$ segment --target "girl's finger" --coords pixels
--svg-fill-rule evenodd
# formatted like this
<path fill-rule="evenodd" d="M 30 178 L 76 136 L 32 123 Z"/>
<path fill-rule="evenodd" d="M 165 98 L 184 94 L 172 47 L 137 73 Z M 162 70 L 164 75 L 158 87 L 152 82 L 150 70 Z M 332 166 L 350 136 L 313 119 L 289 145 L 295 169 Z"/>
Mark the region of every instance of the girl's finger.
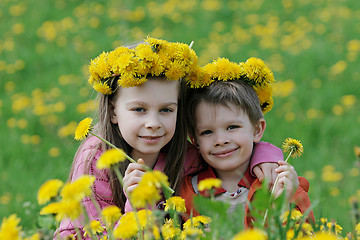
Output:
<path fill-rule="evenodd" d="M 130 163 L 127 168 L 125 172 L 125 175 L 130 174 L 132 171 L 137 170 L 145 172 L 146 170 L 144 165 L 139 163 Z"/>

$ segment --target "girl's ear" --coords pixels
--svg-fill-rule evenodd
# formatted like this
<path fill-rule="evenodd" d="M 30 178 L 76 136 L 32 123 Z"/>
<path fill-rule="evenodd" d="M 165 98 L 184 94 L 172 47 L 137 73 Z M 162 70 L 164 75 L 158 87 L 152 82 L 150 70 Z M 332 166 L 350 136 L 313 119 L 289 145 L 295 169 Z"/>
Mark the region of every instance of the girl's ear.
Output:
<path fill-rule="evenodd" d="M 261 139 L 264 133 L 266 126 L 266 122 L 264 118 L 261 118 L 258 123 L 258 124 L 255 129 L 254 134 L 254 140 L 252 141 L 256 142 L 259 142 Z"/>
<path fill-rule="evenodd" d="M 111 123 L 116 124 L 118 123 L 118 121 L 115 111 L 115 106 L 112 100 L 110 100 L 110 109 L 111 107 L 110 112 L 110 116 L 111 114 L 110 119 Z"/>

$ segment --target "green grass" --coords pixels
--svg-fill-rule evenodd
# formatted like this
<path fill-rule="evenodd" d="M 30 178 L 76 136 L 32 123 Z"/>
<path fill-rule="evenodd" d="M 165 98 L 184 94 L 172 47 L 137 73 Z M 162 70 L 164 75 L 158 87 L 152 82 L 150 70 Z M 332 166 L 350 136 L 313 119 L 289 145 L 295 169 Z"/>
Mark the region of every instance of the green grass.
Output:
<path fill-rule="evenodd" d="M 66 180 L 78 143 L 73 140 L 72 136 L 60 137 L 57 131 L 71 121 L 78 121 L 87 116 L 93 116 L 93 112 L 81 113 L 77 112 L 77 105 L 96 97 L 87 84 L 87 66 L 90 60 L 103 51 L 108 51 L 119 45 L 137 42 L 149 35 L 169 40 L 189 43 L 194 40 L 194 48 L 199 56 L 201 65 L 219 57 L 227 57 L 234 61 L 243 61 L 252 56 L 261 57 L 273 70 L 278 83 L 291 79 L 296 86 L 286 97 L 276 96 L 273 110 L 266 115 L 267 127 L 263 140 L 271 142 L 280 147 L 285 138 L 292 137 L 302 141 L 305 153 L 301 158 L 290 160 L 301 176 L 312 170 L 310 196 L 314 202 L 320 201 L 314 210 L 316 217 L 325 217 L 336 220 L 348 232 L 351 228 L 349 197 L 356 196 L 360 199 L 359 174 L 349 174 L 359 168 L 359 162 L 354 155 L 353 147 L 360 144 L 358 130 L 360 126 L 359 105 L 360 74 L 358 68 L 360 61 L 360 20 L 359 16 L 360 2 L 355 0 L 325 1 L 294 0 L 290 1 L 218 1 L 218 6 L 202 1 L 185 0 L 180 2 L 168 1 L 95 1 L 85 4 L 74 1 L 4 1 L 0 2 L 0 120 L 1 143 L 0 159 L 0 218 L 16 213 L 21 217 L 24 228 L 29 229 L 34 223 L 34 214 L 27 214 L 23 206 L 24 202 L 31 202 L 34 207 L 33 212 L 37 212 L 36 198 L 37 190 L 42 183 L 51 178 Z M 322 181 L 323 168 L 326 164 L 334 166 L 336 171 L 343 174 L 343 178 L 335 183 Z M 28 98 L 30 103 L 19 111 L 13 109 L 15 102 L 20 96 Z M 348 107 L 344 106 L 341 99 L 346 95 L 355 95 L 356 103 Z M 27 136 L 39 135 L 41 139 L 39 144 L 23 143 Z M 28 121 L 25 128 L 11 127 L 11 120 L 17 124 L 20 119 Z M 61 101 L 66 107 L 61 111 L 54 111 L 53 105 Z M 38 116 L 34 109 L 40 106 L 51 106 Z M 49 150 L 54 147 L 59 149 L 60 154 L 54 157 L 49 155 Z M 13 64 L 18 60 L 24 61 L 24 68 L 14 68 Z M 345 68 L 334 69 L 334 65 L 344 60 Z M 316 118 L 308 118 L 310 108 L 317 113 Z M 349 50 L 350 40 L 356 40 L 354 50 Z M 336 105 L 344 111 L 337 115 L 333 110 Z M 59 79 L 70 75 L 70 81 L 66 84 Z M 46 32 L 49 38 L 45 38 L 42 32 Z M 23 26 L 23 31 L 15 31 Z M 39 88 L 43 94 L 37 94 Z"/>

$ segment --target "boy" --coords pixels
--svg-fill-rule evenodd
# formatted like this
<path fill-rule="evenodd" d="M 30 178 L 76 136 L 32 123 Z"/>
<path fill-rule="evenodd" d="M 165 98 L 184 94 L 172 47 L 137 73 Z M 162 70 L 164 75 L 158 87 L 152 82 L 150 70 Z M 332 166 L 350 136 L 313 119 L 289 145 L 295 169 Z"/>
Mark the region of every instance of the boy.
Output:
<path fill-rule="evenodd" d="M 245 205 L 245 228 L 252 224 L 248 214 L 247 202 L 252 200 L 255 192 L 260 186 L 259 181 L 249 173 L 249 163 L 252 156 L 254 144 L 259 143 L 267 126 L 262 111 L 271 109 L 271 95 L 265 99 L 261 94 L 269 88 L 273 80 L 269 79 L 272 75 L 271 71 L 265 66 L 261 60 L 254 59 L 242 64 L 236 64 L 222 58 L 204 67 L 205 76 L 209 77 L 208 86 L 192 90 L 188 96 L 189 122 L 190 136 L 198 148 L 203 159 L 208 167 L 196 175 L 188 176 L 182 184 L 181 195 L 185 200 L 187 213 L 198 214 L 193 206 L 192 199 L 195 194 L 207 195 L 196 187 L 200 181 L 209 178 L 219 178 L 222 182 L 222 187 L 215 190 L 215 199 L 229 202 L 232 209 L 238 205 Z M 296 205 L 297 209 L 304 213 L 310 206 L 310 201 L 307 194 L 309 184 L 306 179 L 297 176 L 295 169 L 285 161 L 279 161 L 279 167 L 275 170 L 280 176 L 273 195 L 277 198 L 284 190 L 288 199 Z M 308 216 L 313 219 L 312 211 Z"/>

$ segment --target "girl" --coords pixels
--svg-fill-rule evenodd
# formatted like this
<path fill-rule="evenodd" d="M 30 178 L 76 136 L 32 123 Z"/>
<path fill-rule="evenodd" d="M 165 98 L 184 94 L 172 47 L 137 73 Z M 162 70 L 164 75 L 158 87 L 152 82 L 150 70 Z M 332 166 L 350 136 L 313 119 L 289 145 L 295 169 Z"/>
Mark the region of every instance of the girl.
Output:
<path fill-rule="evenodd" d="M 122 188 L 114 172 L 96 169 L 96 162 L 103 151 L 110 148 L 95 137 L 88 137 L 79 148 L 75 157 L 69 180 L 74 180 L 83 174 L 95 175 L 96 180 L 93 186 L 93 193 L 96 201 L 101 209 L 109 205 L 116 205 L 124 211 L 126 196 L 123 189 L 130 191 L 139 181 L 144 171 L 142 163 L 151 168 L 161 170 L 168 176 L 171 188 L 175 190 L 175 195 L 179 195 L 183 175 L 187 175 L 199 169 L 198 153 L 195 147 L 188 143 L 184 108 L 185 82 L 196 80 L 199 68 L 195 52 L 186 45 L 179 43 L 172 43 L 162 40 L 147 38 L 144 43 L 140 44 L 133 48 L 120 47 L 109 53 L 103 53 L 91 62 L 89 69 L 91 74 L 89 82 L 99 93 L 99 112 L 98 123 L 94 128 L 97 133 L 107 140 L 123 150 L 134 159 L 142 159 L 137 163 L 129 164 L 128 160 L 120 166 L 120 171 L 124 177 L 125 184 Z M 81 234 L 83 233 L 81 221 L 71 221 L 63 219 L 55 236 L 64 237 L 75 233 L 75 226 L 81 229 Z M 89 198 L 85 198 L 83 202 L 90 219 L 100 219 L 94 205 Z M 263 172 L 259 167 L 254 168 L 261 174 L 273 175 L 273 165 L 278 165 L 271 163 Z M 276 162 L 281 158 L 277 155 L 275 159 L 267 159 L 267 162 Z"/>

